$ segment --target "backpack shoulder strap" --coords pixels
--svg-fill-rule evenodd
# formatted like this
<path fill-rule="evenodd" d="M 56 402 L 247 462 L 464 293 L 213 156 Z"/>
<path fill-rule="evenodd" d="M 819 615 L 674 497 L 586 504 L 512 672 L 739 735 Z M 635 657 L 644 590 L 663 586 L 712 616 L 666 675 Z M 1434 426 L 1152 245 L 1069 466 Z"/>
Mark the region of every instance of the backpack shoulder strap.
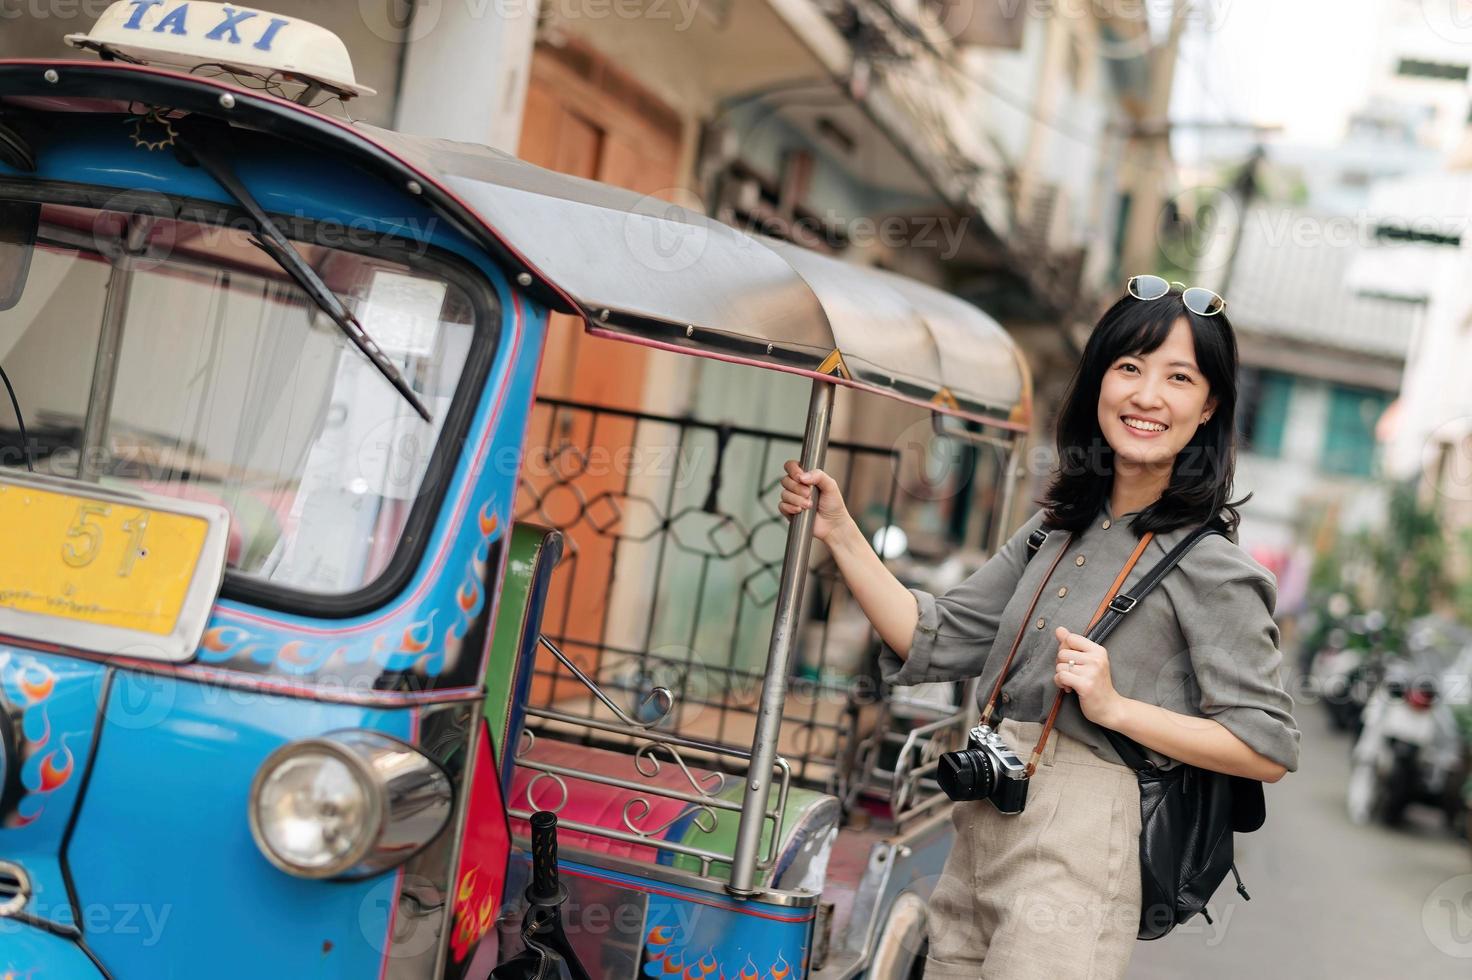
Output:
<path fill-rule="evenodd" d="M 1025 564 L 1031 560 L 1034 555 L 1038 552 L 1047 539 L 1049 532 L 1041 527 L 1033 531 L 1028 538 Z"/>
<path fill-rule="evenodd" d="M 1226 527 L 1218 518 L 1195 529 L 1172 548 L 1139 582 L 1132 593 L 1119 592 L 1111 599 L 1106 613 L 1089 633 L 1089 639 L 1102 645 L 1109 634 L 1119 625 L 1120 621 L 1146 597 L 1201 539 L 1211 534 L 1226 534 Z M 1153 771 L 1154 767 L 1137 743 L 1122 734 L 1109 729 L 1103 730 L 1125 763 L 1137 771 Z"/>

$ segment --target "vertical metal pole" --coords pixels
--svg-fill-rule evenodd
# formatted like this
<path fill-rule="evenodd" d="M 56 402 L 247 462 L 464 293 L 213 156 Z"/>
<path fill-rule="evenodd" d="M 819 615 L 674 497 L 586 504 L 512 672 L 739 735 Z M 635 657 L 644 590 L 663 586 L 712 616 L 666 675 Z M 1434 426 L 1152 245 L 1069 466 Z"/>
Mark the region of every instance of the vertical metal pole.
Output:
<path fill-rule="evenodd" d="M 117 254 L 113 256 L 98 341 L 87 411 L 82 431 L 78 475 L 79 479 L 96 482 L 99 478 L 101 468 L 93 457 L 96 452 L 105 452 L 123 333 L 131 293 L 133 257 L 143 249 L 154 221 L 144 215 L 130 218 Z"/>
<path fill-rule="evenodd" d="M 754 887 L 756 865 L 771 788 L 773 766 L 786 702 L 787 687 L 804 589 L 808 571 L 816 506 L 802 511 L 791 519 L 778 592 L 764 680 L 751 751 L 751 764 L 746 784 L 728 891 L 737 896 L 751 896 L 759 890 Z M 836 386 L 830 382 L 815 379 L 813 383 L 799 464 L 806 470 L 824 466 Z"/>
<path fill-rule="evenodd" d="M 1004 466 L 1005 473 L 1000 513 L 994 525 L 994 530 L 991 553 L 995 554 L 1008 539 L 1014 529 L 1011 524 L 1013 507 L 1015 501 L 1017 486 L 1021 476 L 1018 463 L 1026 445 L 1026 436 L 1018 435 L 1008 451 Z"/>
<path fill-rule="evenodd" d="M 1011 525 L 1012 511 L 1016 496 L 1017 485 L 1020 480 L 1019 462 L 1026 444 L 1026 436 L 1020 435 L 1013 438 L 1000 467 L 1002 474 L 1002 494 L 998 511 L 993 514 L 991 554 L 995 554 L 1011 535 L 1013 529 Z M 971 677 L 964 683 L 961 702 L 964 712 L 963 731 L 967 731 L 980 721 L 981 708 L 977 695 L 980 677 Z"/>

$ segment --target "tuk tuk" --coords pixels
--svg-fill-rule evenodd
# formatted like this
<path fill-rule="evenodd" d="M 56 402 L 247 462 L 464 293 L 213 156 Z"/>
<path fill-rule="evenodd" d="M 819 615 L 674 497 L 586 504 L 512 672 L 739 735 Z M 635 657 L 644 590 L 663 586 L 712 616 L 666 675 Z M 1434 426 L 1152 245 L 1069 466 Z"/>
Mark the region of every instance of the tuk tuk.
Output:
<path fill-rule="evenodd" d="M 0 60 L 0 361 L 10 418 L 0 430 L 0 964 L 9 976 L 80 978 L 316 977 L 481 978 L 516 951 L 533 812 L 556 812 L 566 931 L 590 977 L 909 977 L 923 947 L 925 902 L 953 834 L 934 760 L 963 741 L 974 710 L 970 685 L 938 701 L 897 690 L 859 706 L 845 677 L 821 669 L 828 632 L 809 607 L 831 608 L 838 586 L 831 567 L 812 564 L 812 512 L 785 523 L 775 507 L 782 451 L 841 476 L 893 465 L 894 450 L 828 438 L 839 386 L 930 412 L 935 436 L 990 453 L 989 527 L 1001 541 L 1030 409 L 1030 382 L 1018 350 L 992 318 L 940 290 L 733 229 L 707 216 L 541 169 L 485 147 L 409 137 L 347 120 L 340 103 L 361 92 L 342 41 L 312 24 L 249 8 L 173 0 L 129 0 L 68 41 L 102 56 L 96 61 Z M 591 336 L 810 380 L 808 416 L 798 433 L 536 397 L 552 314 L 576 316 Z M 653 469 L 598 476 L 586 462 L 612 425 L 620 447 L 711 446 L 684 487 Z M 683 604 L 655 611 L 672 576 Z M 688 643 L 667 644 L 671 622 L 688 627 Z M 702 582 L 725 582 L 701 613 Z"/>

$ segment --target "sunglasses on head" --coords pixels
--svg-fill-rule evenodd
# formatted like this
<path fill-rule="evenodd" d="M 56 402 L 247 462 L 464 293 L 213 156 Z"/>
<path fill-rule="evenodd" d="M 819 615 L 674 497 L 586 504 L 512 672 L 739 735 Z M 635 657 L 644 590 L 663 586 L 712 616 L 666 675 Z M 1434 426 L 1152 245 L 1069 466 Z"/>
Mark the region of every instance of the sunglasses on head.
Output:
<path fill-rule="evenodd" d="M 1168 294 L 1173 286 L 1180 286 L 1182 302 L 1188 310 L 1198 315 L 1205 316 L 1217 315 L 1224 311 L 1225 300 L 1212 290 L 1202 287 L 1187 287 L 1182 283 L 1170 281 L 1155 275 L 1134 275 L 1128 280 L 1127 291 L 1135 298 L 1146 301 L 1158 299 Z"/>

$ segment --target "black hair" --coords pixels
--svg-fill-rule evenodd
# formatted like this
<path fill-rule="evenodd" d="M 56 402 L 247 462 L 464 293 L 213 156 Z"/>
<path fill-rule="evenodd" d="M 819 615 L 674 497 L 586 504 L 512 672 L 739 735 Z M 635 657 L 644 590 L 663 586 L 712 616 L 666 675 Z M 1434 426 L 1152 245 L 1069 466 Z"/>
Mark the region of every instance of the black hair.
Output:
<path fill-rule="evenodd" d="M 1184 317 L 1191 330 L 1198 364 L 1217 406 L 1175 458 L 1169 485 L 1158 499 L 1135 515 L 1130 526 L 1138 537 L 1149 531 L 1164 533 L 1186 525 L 1197 525 L 1222 515 L 1231 530 L 1241 521 L 1236 507 L 1252 496 L 1230 502 L 1235 465 L 1235 426 L 1238 356 L 1234 332 L 1224 313 L 1203 317 L 1186 309 L 1179 292 L 1174 290 L 1157 300 L 1143 301 L 1126 293 L 1104 313 L 1089 336 L 1055 423 L 1059 467 L 1040 505 L 1046 510 L 1045 525 L 1079 533 L 1094 519 L 1111 492 L 1115 457 L 1097 421 L 1103 375 L 1120 356 L 1153 352 L 1163 344 L 1176 322 Z"/>

